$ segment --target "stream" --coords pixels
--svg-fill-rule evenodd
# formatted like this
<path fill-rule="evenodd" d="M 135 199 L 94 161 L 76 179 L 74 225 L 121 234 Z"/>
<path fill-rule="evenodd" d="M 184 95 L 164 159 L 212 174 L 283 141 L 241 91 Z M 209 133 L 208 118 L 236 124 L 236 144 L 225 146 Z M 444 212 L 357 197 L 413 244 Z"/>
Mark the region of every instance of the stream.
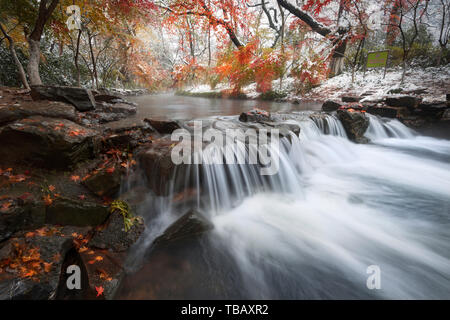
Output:
<path fill-rule="evenodd" d="M 301 131 L 299 136 L 291 135 L 290 141 L 282 138 L 279 152 L 280 164 L 278 174 L 264 178 L 255 173 L 255 168 L 243 165 L 191 165 L 189 170 L 175 173 L 204 182 L 195 186 L 198 208 L 215 225 L 212 231 L 198 238 L 185 241 L 167 249 L 149 250 L 151 243 L 181 214 L 172 205 L 172 197 L 158 197 L 149 192 L 138 213 L 145 217 L 147 225 L 146 233 L 134 247 L 127 260 L 128 273 L 116 295 L 116 299 L 450 299 L 450 141 L 419 135 L 396 120 L 384 119 L 369 115 L 370 125 L 365 135 L 372 141 L 368 144 L 356 144 L 348 140 L 339 119 L 329 115 L 322 122 L 310 120 L 308 110 L 320 110 L 319 104 L 295 105 L 284 103 L 194 98 L 159 95 L 132 98 L 140 105 L 137 117 L 181 119 L 204 118 L 234 122 L 240 113 L 256 106 L 272 112 L 294 112 Z M 380 269 L 380 289 L 370 289 L 367 285 L 369 265 Z"/>

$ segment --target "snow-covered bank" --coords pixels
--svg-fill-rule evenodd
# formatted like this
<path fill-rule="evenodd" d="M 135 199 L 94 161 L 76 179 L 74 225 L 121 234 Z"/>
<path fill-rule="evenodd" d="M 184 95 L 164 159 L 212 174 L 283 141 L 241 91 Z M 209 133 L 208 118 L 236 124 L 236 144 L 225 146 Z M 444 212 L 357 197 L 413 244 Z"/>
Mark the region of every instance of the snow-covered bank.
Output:
<path fill-rule="evenodd" d="M 253 83 L 247 86 L 243 87 L 242 92 L 248 99 L 267 99 L 273 97 L 274 100 L 298 102 L 305 100 L 316 100 L 320 101 L 329 100 L 340 100 L 342 96 L 364 96 L 366 100 L 372 100 L 379 99 L 390 94 L 397 94 L 420 95 L 424 102 L 441 101 L 446 101 L 445 95 L 450 92 L 450 64 L 440 67 L 431 67 L 423 69 L 411 69 L 407 71 L 405 81 L 401 85 L 402 68 L 389 69 L 386 73 L 385 79 L 383 77 L 384 69 L 374 69 L 368 70 L 365 74 L 361 71 L 355 74 L 355 80 L 353 85 L 351 72 L 346 72 L 340 75 L 324 81 L 321 85 L 302 95 L 295 92 L 295 79 L 290 77 L 283 79 L 280 86 L 280 80 L 275 80 L 272 85 L 274 94 L 264 95 L 256 91 L 256 84 Z M 207 84 L 202 85 L 186 88 L 182 93 L 207 97 L 221 97 L 221 92 L 232 90 L 227 84 L 219 84 L 213 89 Z"/>

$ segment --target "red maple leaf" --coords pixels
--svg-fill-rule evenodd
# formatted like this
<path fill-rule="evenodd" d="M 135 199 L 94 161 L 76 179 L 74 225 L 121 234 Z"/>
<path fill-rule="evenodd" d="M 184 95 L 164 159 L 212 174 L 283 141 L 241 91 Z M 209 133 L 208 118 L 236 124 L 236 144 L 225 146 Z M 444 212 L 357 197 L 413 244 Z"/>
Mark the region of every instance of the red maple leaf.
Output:
<path fill-rule="evenodd" d="M 103 296 L 104 289 L 101 285 L 100 287 L 95 287 L 95 288 L 97 292 L 97 297 L 101 296 L 102 294 Z"/>

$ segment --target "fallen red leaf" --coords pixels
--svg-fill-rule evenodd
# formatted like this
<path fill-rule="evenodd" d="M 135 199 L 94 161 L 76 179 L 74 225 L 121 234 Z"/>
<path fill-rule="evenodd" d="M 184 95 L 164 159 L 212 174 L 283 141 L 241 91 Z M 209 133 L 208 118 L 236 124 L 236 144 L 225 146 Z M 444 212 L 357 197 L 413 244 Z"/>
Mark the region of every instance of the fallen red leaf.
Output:
<path fill-rule="evenodd" d="M 99 287 L 95 287 L 95 288 L 97 292 L 97 297 L 101 296 L 103 294 L 104 290 L 105 289 L 101 286 Z"/>

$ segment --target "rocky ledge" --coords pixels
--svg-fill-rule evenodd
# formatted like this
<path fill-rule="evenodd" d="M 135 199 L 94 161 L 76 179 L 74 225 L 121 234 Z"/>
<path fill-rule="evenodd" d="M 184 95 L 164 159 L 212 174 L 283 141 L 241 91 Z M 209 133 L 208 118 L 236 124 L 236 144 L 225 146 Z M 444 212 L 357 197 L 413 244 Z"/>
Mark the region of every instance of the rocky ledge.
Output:
<path fill-rule="evenodd" d="M 134 216 L 132 205 L 118 199 L 121 183 L 136 165 L 135 154 L 140 147 L 152 143 L 151 135 L 154 129 L 144 122 L 124 125 L 112 123 L 136 113 L 136 106 L 120 96 L 105 91 L 95 92 L 86 89 L 67 87 L 40 86 L 32 88 L 31 94 L 21 91 L 8 90 L 11 97 L 3 100 L 12 102 L 0 106 L 0 232 L 0 299 L 47 299 L 112 298 L 124 273 L 123 262 L 127 251 L 139 238 L 145 227 L 142 218 Z M 78 266 L 81 272 L 82 285 L 80 290 L 68 290 L 65 284 L 70 275 L 66 269 L 72 265 Z"/>

